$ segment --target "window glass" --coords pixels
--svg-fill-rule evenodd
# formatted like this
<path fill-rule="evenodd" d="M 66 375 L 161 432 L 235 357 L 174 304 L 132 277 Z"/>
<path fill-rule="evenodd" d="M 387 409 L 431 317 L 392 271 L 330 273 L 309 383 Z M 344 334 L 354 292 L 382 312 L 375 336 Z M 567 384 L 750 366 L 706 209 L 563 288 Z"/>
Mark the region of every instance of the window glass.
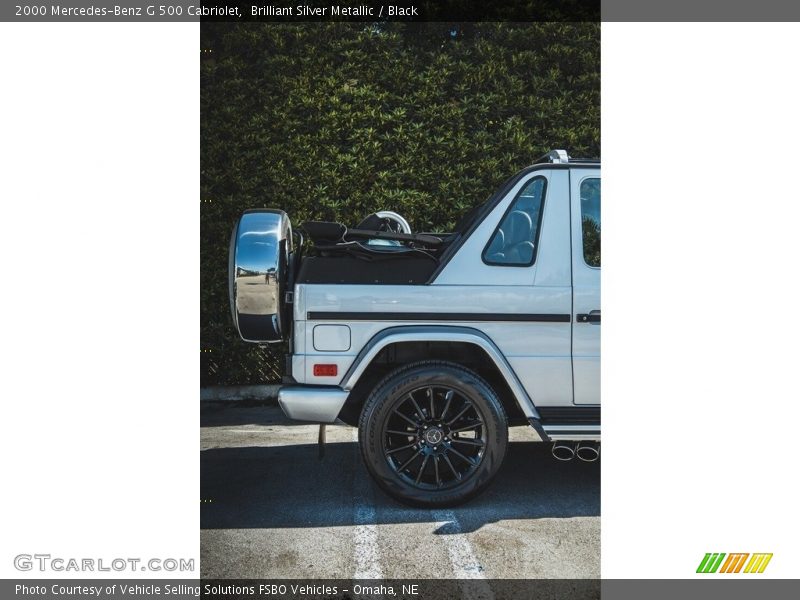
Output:
<path fill-rule="evenodd" d="M 529 181 L 514 201 L 490 240 L 483 254 L 483 259 L 487 264 L 505 266 L 531 266 L 535 261 L 536 247 L 546 186 L 546 181 L 544 177 L 537 177 Z"/>
<path fill-rule="evenodd" d="M 581 182 L 580 193 L 582 224 L 583 253 L 586 264 L 593 267 L 600 267 L 601 224 L 600 209 L 600 178 L 589 178 Z"/>

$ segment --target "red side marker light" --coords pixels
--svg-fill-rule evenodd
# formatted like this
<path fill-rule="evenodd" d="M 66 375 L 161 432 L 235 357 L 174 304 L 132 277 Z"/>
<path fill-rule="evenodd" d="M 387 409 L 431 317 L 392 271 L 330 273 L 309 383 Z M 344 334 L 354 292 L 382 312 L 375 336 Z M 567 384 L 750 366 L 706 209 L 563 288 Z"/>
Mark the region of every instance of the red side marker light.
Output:
<path fill-rule="evenodd" d="M 336 376 L 338 373 L 338 365 L 334 364 L 314 364 L 313 369 L 313 375 L 316 376 L 325 377 Z"/>

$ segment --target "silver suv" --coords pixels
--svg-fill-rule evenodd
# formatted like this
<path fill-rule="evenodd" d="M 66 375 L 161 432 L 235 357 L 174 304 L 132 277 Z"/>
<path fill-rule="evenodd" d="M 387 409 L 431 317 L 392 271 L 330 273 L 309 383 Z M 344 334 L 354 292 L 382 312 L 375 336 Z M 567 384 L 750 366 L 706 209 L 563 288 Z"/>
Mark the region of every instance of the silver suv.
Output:
<path fill-rule="evenodd" d="M 235 226 L 231 243 L 229 284 L 233 319 L 243 340 L 260 344 L 288 341 L 287 375 L 278 400 L 288 418 L 324 424 L 341 422 L 358 427 L 361 452 L 369 472 L 386 492 L 408 505 L 449 506 L 466 501 L 485 489 L 500 468 L 506 451 L 509 426 L 532 426 L 543 442 L 551 442 L 555 458 L 597 460 L 600 446 L 600 161 L 570 159 L 564 150 L 555 150 L 511 178 L 483 204 L 470 211 L 452 233 L 414 233 L 405 218 L 389 210 L 372 214 L 354 229 L 332 222 L 309 222 L 301 226 L 308 245 L 283 211 L 271 209 L 247 210 Z"/>

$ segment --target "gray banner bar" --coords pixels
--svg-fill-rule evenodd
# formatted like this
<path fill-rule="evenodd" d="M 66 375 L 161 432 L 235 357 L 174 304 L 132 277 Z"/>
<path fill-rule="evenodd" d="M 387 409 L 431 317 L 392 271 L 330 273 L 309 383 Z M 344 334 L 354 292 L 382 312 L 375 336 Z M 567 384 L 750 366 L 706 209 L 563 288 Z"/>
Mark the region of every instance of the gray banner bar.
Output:
<path fill-rule="evenodd" d="M 199 21 L 203 9 L 201 0 L 190 2 L 183 0 L 3 0 L 0 4 L 0 22 L 142 22 Z"/>
<path fill-rule="evenodd" d="M 765 22 L 800 21 L 800 0 L 613 0 L 601 0 L 601 18 L 603 22 Z"/>
<path fill-rule="evenodd" d="M 746 575 L 721 576 L 716 574 L 710 574 L 704 578 L 675 580 L 601 580 L 601 598 L 611 600 L 700 600 L 722 599 L 727 600 L 781 600 L 800 597 L 800 580 L 762 579 L 758 576 Z"/>
<path fill-rule="evenodd" d="M 350 600 L 380 596 L 400 600 L 449 600 L 493 597 L 497 600 L 674 600 L 708 600 L 714 598 L 729 600 L 781 600 L 800 597 L 800 580 L 762 579 L 758 576 L 729 576 L 710 575 L 706 578 L 675 580 L 563 580 L 559 579 L 529 580 L 289 580 L 201 580 L 47 579 L 0 580 L 0 598 L 6 600 L 14 598 L 72 600 L 93 598 L 103 600 L 147 600 L 163 598 L 167 600 L 192 600 L 196 598 L 231 600 L 268 598 L 274 600 Z"/>
<path fill-rule="evenodd" d="M 7 600 L 14 598 L 62 600 L 115 600 L 119 599 L 136 600 L 148 600 L 165 597 L 169 600 L 195 600 L 203 594 L 200 580 L 196 579 L 63 579 L 0 579 L 0 598 Z"/>
<path fill-rule="evenodd" d="M 275 6 L 293 6 L 294 15 L 286 18 L 287 22 L 298 20 L 299 5 L 327 6 L 325 13 L 308 15 L 300 20 L 313 21 L 335 20 L 333 7 L 353 6 L 357 0 L 300 0 L 291 2 L 279 0 L 257 0 L 250 2 L 231 0 L 83 0 L 14 0 L 0 2 L 0 21 L 57 22 L 114 22 L 198 21 L 202 18 L 231 21 L 260 20 L 252 14 L 253 7 L 265 9 L 263 14 L 273 15 L 268 20 L 281 22 L 283 18 L 274 16 Z M 800 0 L 644 0 L 601 0 L 602 22 L 737 22 L 800 21 Z M 429 1 L 389 0 L 385 2 L 362 0 L 361 4 L 373 7 L 372 16 L 346 19 L 351 20 L 390 19 L 387 7 L 391 5 L 416 6 L 413 21 L 436 21 L 527 20 L 578 20 L 596 19 L 597 13 L 589 9 L 582 14 L 574 8 L 562 8 L 560 14 L 548 8 L 537 15 L 530 11 L 545 5 L 559 7 L 559 3 L 552 0 L 541 0 L 530 5 L 524 0 L 496 0 L 503 6 L 497 7 L 485 0 L 459 0 L 447 3 L 447 10 L 438 9 Z M 567 7 L 572 0 L 562 0 L 561 6 Z M 583 0 L 587 6 L 597 0 Z"/>

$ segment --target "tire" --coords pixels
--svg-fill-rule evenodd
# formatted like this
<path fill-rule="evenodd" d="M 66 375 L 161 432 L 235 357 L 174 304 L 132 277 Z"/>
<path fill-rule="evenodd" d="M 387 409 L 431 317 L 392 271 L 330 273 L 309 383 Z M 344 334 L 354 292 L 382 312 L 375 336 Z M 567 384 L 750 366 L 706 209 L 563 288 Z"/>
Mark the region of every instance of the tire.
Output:
<path fill-rule="evenodd" d="M 497 473 L 505 456 L 508 442 L 507 419 L 501 403 L 491 386 L 477 374 L 457 364 L 439 361 L 425 361 L 404 366 L 387 375 L 371 393 L 362 410 L 359 426 L 359 442 L 362 456 L 369 473 L 386 493 L 403 503 L 419 507 L 445 507 L 458 505 L 473 498 L 486 488 Z"/>

